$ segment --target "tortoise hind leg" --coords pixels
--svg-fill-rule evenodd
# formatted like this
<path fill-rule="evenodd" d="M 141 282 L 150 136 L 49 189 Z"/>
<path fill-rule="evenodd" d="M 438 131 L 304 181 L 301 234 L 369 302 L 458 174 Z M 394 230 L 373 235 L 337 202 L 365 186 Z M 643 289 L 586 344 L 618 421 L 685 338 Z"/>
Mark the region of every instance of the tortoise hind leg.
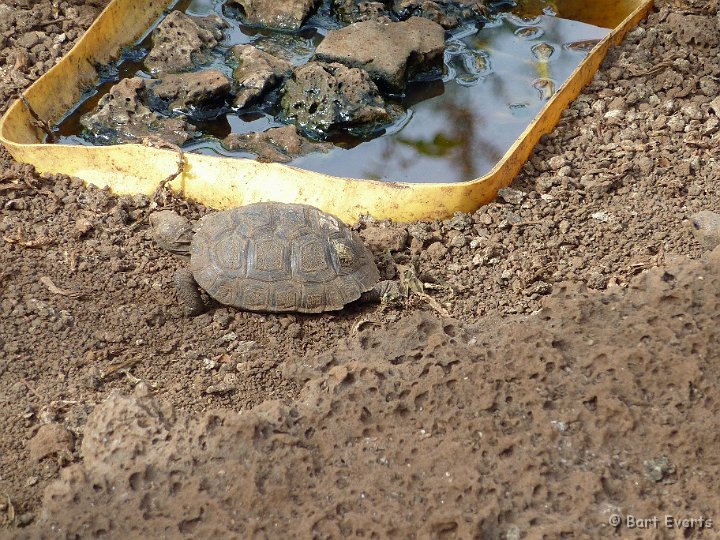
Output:
<path fill-rule="evenodd" d="M 181 268 L 175 274 L 174 279 L 177 292 L 179 298 L 184 307 L 186 316 L 191 317 L 197 316 L 205 311 L 205 306 L 202 301 L 198 286 L 190 270 L 186 268 Z"/>

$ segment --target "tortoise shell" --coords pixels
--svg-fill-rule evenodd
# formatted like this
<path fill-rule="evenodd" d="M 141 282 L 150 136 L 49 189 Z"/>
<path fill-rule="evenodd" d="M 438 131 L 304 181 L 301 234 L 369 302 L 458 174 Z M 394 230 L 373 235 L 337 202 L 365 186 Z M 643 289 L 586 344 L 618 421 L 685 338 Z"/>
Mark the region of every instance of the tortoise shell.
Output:
<path fill-rule="evenodd" d="M 199 221 L 190 248 L 190 270 L 199 286 L 219 302 L 247 310 L 269 312 L 297 312 L 316 313 L 339 309 L 373 287 L 379 281 L 379 273 L 371 253 L 357 236 L 338 218 L 309 205 L 266 202 L 253 204 L 208 215 Z"/>

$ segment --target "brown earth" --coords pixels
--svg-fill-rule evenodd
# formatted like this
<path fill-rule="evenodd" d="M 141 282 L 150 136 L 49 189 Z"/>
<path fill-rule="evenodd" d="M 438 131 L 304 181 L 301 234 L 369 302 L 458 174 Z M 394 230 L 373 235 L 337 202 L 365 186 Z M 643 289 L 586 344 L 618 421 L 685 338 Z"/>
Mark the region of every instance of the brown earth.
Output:
<path fill-rule="evenodd" d="M 0 528 L 0 538 L 285 537 L 552 538 L 715 538 L 720 524 L 719 390 L 720 252 L 705 255 L 685 222 L 695 211 L 720 210 L 719 115 L 720 76 L 717 7 L 710 3 L 658 2 L 658 8 L 616 49 L 552 134 L 544 138 L 512 187 L 496 203 L 447 221 L 394 224 L 363 222 L 357 227 L 376 253 L 385 278 L 414 263 L 436 305 L 416 295 L 402 308 L 351 306 L 339 313 L 308 317 L 247 314 L 218 306 L 194 320 L 184 319 L 171 280 L 182 261 L 158 249 L 150 239 L 146 217 L 156 204 L 143 197 L 117 197 L 63 177 L 41 176 L 0 150 Z M 0 2 L 0 109 L 65 53 L 103 4 L 74 1 Z M 713 528 L 632 530 L 608 525 L 611 514 L 714 519 Z M 193 204 L 171 199 L 167 204 L 194 218 L 206 211 Z"/>

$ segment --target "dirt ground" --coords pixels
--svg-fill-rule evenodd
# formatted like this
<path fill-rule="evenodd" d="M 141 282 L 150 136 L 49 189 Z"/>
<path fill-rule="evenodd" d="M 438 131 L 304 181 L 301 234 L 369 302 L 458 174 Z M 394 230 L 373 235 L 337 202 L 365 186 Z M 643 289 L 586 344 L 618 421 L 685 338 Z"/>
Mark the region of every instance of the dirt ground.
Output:
<path fill-rule="evenodd" d="M 355 225 L 377 256 L 384 278 L 413 263 L 436 305 L 415 296 L 404 307 L 351 306 L 339 313 L 316 316 L 277 316 L 242 313 L 216 305 L 200 317 L 185 319 L 174 293 L 173 272 L 185 262 L 158 249 L 149 236 L 147 216 L 156 205 L 144 197 L 117 197 L 64 177 L 44 176 L 0 153 L 0 538 L 337 538 L 713 538 L 720 537 L 720 350 L 720 250 L 706 251 L 694 238 L 686 220 L 700 210 L 720 211 L 720 16 L 713 2 L 658 2 L 655 11 L 611 53 L 593 82 L 564 115 L 557 129 L 541 142 L 517 179 L 496 203 L 446 221 L 405 224 L 365 222 Z M 0 1 L 0 110 L 64 54 L 101 9 L 104 2 Z M 207 210 L 174 199 L 167 204 L 194 218 Z M 631 518 L 654 518 L 660 522 L 633 529 Z M 665 524 L 665 516 L 690 522 Z"/>

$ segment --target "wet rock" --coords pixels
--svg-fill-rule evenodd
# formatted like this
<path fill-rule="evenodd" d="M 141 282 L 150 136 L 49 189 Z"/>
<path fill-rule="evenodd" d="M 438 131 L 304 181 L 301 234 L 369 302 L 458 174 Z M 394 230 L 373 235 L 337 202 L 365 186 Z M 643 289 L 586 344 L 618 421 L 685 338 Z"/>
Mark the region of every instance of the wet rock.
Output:
<path fill-rule="evenodd" d="M 265 162 L 275 162 L 286 163 L 297 157 L 316 151 L 326 152 L 333 148 L 331 144 L 313 142 L 300 135 L 295 125 L 278 128 L 273 128 L 260 133 L 232 134 L 224 139 L 223 145 L 230 150 L 251 152 L 257 156 L 258 161 Z"/>
<path fill-rule="evenodd" d="M 238 107 L 243 108 L 256 102 L 268 92 L 280 85 L 290 73 L 293 67 L 291 63 L 261 50 L 251 45 L 237 45 L 232 50 L 232 55 L 237 60 L 238 64 L 233 73 L 233 78 L 237 86 L 234 104 Z"/>
<path fill-rule="evenodd" d="M 392 13 L 383 2 L 379 2 L 356 0 L 333 0 L 333 10 L 340 20 L 347 23 L 351 23 L 363 21 L 381 19 L 388 20 L 392 17 Z"/>
<path fill-rule="evenodd" d="M 709 211 L 702 211 L 693 215 L 690 220 L 693 234 L 697 241 L 707 250 L 712 250 L 720 244 L 720 214 Z"/>
<path fill-rule="evenodd" d="M 304 132 L 312 136 L 322 137 L 333 131 L 361 129 L 367 131 L 375 129 L 384 124 L 392 122 L 399 112 L 387 104 L 380 95 L 377 88 L 366 71 L 336 63 L 309 62 L 293 71 L 291 76 L 281 89 L 281 116 L 286 120 L 294 123 Z"/>
<path fill-rule="evenodd" d="M 231 84 L 229 79 L 223 74 L 216 70 L 205 70 L 197 72 L 164 75 L 160 79 L 148 82 L 148 95 L 153 108 L 170 111 L 180 111 L 187 114 L 198 115 L 204 117 L 211 116 L 213 111 L 223 107 L 230 92 Z"/>
<path fill-rule="evenodd" d="M 311 38 L 295 33 L 273 33 L 273 35 L 258 38 L 253 42 L 253 46 L 273 56 L 290 62 L 296 65 L 306 63 L 314 53 L 316 47 L 314 42 Z"/>
<path fill-rule="evenodd" d="M 395 0 L 395 10 L 403 19 L 412 16 L 420 16 L 431 20 L 439 24 L 444 28 L 448 29 L 456 27 L 464 20 L 481 16 L 488 13 L 485 0 Z"/>
<path fill-rule="evenodd" d="M 171 73 L 183 71 L 207 62 L 209 51 L 215 47 L 222 38 L 222 29 L 228 26 L 219 16 L 197 17 L 191 17 L 179 11 L 173 11 L 161 22 L 153 33 L 153 46 L 145 61 L 146 66 L 154 73 L 166 72 Z"/>
<path fill-rule="evenodd" d="M 408 80 L 421 75 L 434 72 L 440 76 L 443 64 L 444 42 L 444 30 L 437 24 L 424 18 L 414 17 L 407 21 L 394 23 L 375 21 L 360 22 L 329 33 L 317 49 L 316 58 L 323 61 L 342 63 L 351 67 L 358 67 L 366 70 L 379 85 L 399 90 L 404 88 Z"/>
<path fill-rule="evenodd" d="M 320 3 L 320 0 L 228 0 L 225 5 L 238 11 L 243 22 L 252 26 L 260 26 L 284 30 L 298 30 Z"/>
<path fill-rule="evenodd" d="M 95 144 L 110 144 L 140 142 L 147 137 L 156 137 L 176 145 L 181 145 L 191 138 L 191 128 L 183 118 L 167 118 L 151 110 L 145 103 L 148 80 L 137 77 L 122 80 L 101 98 L 96 109 L 82 116 L 80 122 L 85 129 L 84 135 Z"/>
<path fill-rule="evenodd" d="M 47 457 L 64 453 L 72 453 L 74 446 L 74 434 L 60 424 L 52 423 L 41 426 L 35 435 L 28 443 L 28 449 L 32 460 L 39 461 Z"/>

